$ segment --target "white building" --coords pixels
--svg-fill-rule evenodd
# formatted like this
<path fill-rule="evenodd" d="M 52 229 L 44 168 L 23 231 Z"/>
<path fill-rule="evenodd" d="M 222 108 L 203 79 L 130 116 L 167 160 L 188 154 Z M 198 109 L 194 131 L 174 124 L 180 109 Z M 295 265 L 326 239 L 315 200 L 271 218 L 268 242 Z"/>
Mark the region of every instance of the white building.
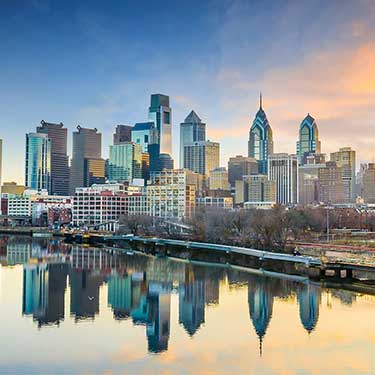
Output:
<path fill-rule="evenodd" d="M 181 168 L 176 170 L 164 170 L 160 172 L 154 172 L 151 176 L 151 184 L 147 188 L 147 198 L 150 215 L 155 217 L 183 219 L 191 216 L 195 206 L 196 187 L 190 180 L 190 172 Z"/>
<path fill-rule="evenodd" d="M 284 153 L 277 153 L 269 156 L 268 161 L 268 179 L 276 182 L 276 203 L 287 205 L 293 205 L 298 203 L 299 194 L 298 189 L 298 160 L 296 155 L 291 155 Z"/>

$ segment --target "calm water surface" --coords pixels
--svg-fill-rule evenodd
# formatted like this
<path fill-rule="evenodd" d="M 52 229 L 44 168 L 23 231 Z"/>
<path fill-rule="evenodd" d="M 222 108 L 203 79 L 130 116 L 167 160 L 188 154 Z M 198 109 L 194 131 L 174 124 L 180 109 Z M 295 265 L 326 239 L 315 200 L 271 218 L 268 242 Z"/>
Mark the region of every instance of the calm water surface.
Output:
<path fill-rule="evenodd" d="M 1 266 L 0 271 L 0 310 L 1 332 L 0 373 L 33 374 L 299 374 L 375 374 L 375 297 L 337 289 L 323 289 L 318 284 L 276 277 L 269 277 L 227 268 L 200 265 L 140 255 L 115 256 L 101 250 L 70 246 L 54 241 L 14 237 L 0 237 Z"/>

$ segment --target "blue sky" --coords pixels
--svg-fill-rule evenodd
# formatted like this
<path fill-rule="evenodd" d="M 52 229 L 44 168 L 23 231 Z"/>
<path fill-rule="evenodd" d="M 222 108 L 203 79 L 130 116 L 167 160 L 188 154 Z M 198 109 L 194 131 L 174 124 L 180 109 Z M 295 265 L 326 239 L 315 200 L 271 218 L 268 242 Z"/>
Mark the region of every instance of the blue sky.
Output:
<path fill-rule="evenodd" d="M 309 111 L 316 119 L 320 130 L 323 151 L 328 153 L 342 146 L 353 146 L 358 152 L 358 160 L 374 160 L 375 70 L 375 2 L 370 0 L 348 1 L 289 1 L 283 0 L 261 1 L 220 0 L 208 1 L 92 1 L 4 0 L 0 2 L 0 136 L 3 140 L 3 180 L 24 181 L 24 133 L 34 130 L 41 120 L 64 123 L 71 132 L 76 126 L 97 127 L 103 134 L 103 156 L 107 156 L 114 126 L 119 123 L 132 124 L 146 119 L 150 93 L 170 94 L 173 111 L 174 155 L 178 159 L 178 136 L 179 124 L 193 108 L 206 123 L 209 139 L 221 141 L 223 166 L 231 155 L 246 154 L 248 130 L 258 106 L 259 90 L 263 92 L 265 109 L 274 132 L 276 151 L 294 152 L 299 123 Z"/>

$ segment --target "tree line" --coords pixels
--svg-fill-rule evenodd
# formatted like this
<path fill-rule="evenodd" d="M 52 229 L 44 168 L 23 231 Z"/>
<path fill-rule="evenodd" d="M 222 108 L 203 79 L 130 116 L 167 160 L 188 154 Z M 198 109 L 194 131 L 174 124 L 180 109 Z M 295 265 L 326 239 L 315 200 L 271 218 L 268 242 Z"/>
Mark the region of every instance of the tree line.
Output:
<path fill-rule="evenodd" d="M 292 248 L 289 244 L 298 241 L 313 241 L 320 235 L 326 233 L 328 219 L 330 230 L 344 228 L 375 230 L 375 216 L 361 213 L 355 210 L 344 210 L 340 209 L 328 211 L 324 208 L 317 208 L 299 207 L 287 209 L 281 205 L 277 205 L 268 210 L 254 209 L 227 210 L 211 207 L 197 209 L 194 216 L 185 222 L 191 228 L 188 232 L 183 234 L 160 219 L 144 215 L 124 216 L 120 218 L 120 232 L 143 236 L 154 236 L 239 246 L 275 251 L 286 251 Z"/>

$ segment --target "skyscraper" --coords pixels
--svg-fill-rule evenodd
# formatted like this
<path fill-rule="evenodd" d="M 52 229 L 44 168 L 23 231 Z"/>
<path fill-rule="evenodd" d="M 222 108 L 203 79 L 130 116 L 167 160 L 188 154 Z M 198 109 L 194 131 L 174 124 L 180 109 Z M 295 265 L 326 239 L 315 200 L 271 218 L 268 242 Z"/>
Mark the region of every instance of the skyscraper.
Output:
<path fill-rule="evenodd" d="M 314 153 L 320 154 L 321 150 L 321 145 L 319 139 L 318 127 L 314 119 L 309 113 L 300 124 L 299 135 L 299 139 L 297 142 L 297 154 L 299 165 L 305 164 L 305 159 L 308 154 L 316 154 Z"/>
<path fill-rule="evenodd" d="M 276 203 L 287 205 L 297 204 L 299 199 L 298 186 L 299 183 L 298 178 L 298 163 L 296 155 L 289 155 L 285 153 L 277 153 L 269 156 L 268 163 L 268 178 L 276 182 Z"/>
<path fill-rule="evenodd" d="M 149 152 L 148 147 L 148 145 L 151 141 L 151 134 L 152 130 L 155 126 L 156 125 L 152 122 L 146 122 L 142 123 L 136 123 L 132 129 L 131 134 L 131 141 L 142 146 L 142 152 L 146 153 Z"/>
<path fill-rule="evenodd" d="M 180 167 L 183 168 L 184 166 L 184 146 L 192 143 L 206 140 L 206 124 L 202 122 L 196 113 L 192 110 L 188 116 L 186 117 L 184 122 L 180 124 Z"/>
<path fill-rule="evenodd" d="M 49 193 L 51 190 L 51 141 L 46 134 L 30 133 L 26 135 L 26 155 L 25 159 L 26 163 L 25 168 L 25 186 L 32 189 L 39 190 L 46 189 Z"/>
<path fill-rule="evenodd" d="M 155 123 L 158 133 L 158 142 L 160 146 L 160 153 L 164 153 L 168 154 L 172 156 L 172 110 L 170 107 L 169 96 L 164 95 L 160 94 L 152 94 L 151 97 L 151 103 L 149 109 L 149 120 Z"/>
<path fill-rule="evenodd" d="M 267 166 L 268 158 L 273 152 L 273 133 L 265 113 L 262 107 L 262 96 L 260 93 L 260 107 L 256 115 L 252 125 L 249 133 L 248 152 L 248 156 L 254 158 L 258 161 L 259 173 L 263 174 L 267 174 Z"/>
<path fill-rule="evenodd" d="M 342 178 L 344 190 L 344 202 L 351 202 L 355 200 L 355 175 L 356 157 L 356 152 L 349 147 L 339 148 L 339 151 L 330 154 L 330 160 L 336 162 L 337 166 L 342 169 Z"/>
<path fill-rule="evenodd" d="M 373 163 L 369 163 L 363 174 L 363 198 L 365 203 L 375 203 L 375 164 Z"/>
<path fill-rule="evenodd" d="M 318 176 L 319 184 L 319 201 L 328 204 L 342 203 L 345 201 L 344 188 L 342 174 L 342 168 L 338 166 L 336 162 L 330 161 L 326 162 L 324 167 L 319 168 Z"/>
<path fill-rule="evenodd" d="M 70 193 L 74 195 L 75 188 L 89 186 L 90 182 L 87 177 L 90 172 L 90 164 L 92 170 L 96 164 L 97 167 L 103 166 L 102 178 L 104 179 L 105 169 L 105 163 L 103 159 L 101 159 L 101 133 L 98 133 L 96 128 L 93 129 L 83 128 L 79 125 L 76 132 L 73 132 L 73 150 L 71 166 L 70 181 Z M 102 177 L 98 175 L 95 177 Z M 99 170 L 96 171 L 100 174 Z"/>
<path fill-rule="evenodd" d="M 195 142 L 191 144 L 185 145 L 184 150 L 184 167 L 192 171 L 203 175 L 207 177 L 209 176 L 210 171 L 220 166 L 220 144 L 216 142 L 205 141 L 201 142 Z"/>
<path fill-rule="evenodd" d="M 237 180 L 242 180 L 243 176 L 253 175 L 254 174 L 258 174 L 258 164 L 256 159 L 239 155 L 234 157 L 230 157 L 228 164 L 228 172 L 229 182 L 233 188 Z"/>
<path fill-rule="evenodd" d="M 41 125 L 37 127 L 37 133 L 42 134 L 46 134 L 51 141 L 51 193 L 59 195 L 69 195 L 69 159 L 67 153 L 67 128 L 64 128 L 63 123 L 49 123 L 42 120 Z"/>
<path fill-rule="evenodd" d="M 134 127 L 127 125 L 117 125 L 116 128 L 115 132 L 113 135 L 113 144 L 115 145 L 124 142 L 130 142 L 131 140 L 131 136 L 132 128 Z"/>
<path fill-rule="evenodd" d="M 108 177 L 111 182 L 123 182 L 125 181 L 130 182 L 134 178 L 142 178 L 142 147 L 140 144 L 136 144 L 132 142 L 125 142 L 109 146 L 109 170 Z"/>

